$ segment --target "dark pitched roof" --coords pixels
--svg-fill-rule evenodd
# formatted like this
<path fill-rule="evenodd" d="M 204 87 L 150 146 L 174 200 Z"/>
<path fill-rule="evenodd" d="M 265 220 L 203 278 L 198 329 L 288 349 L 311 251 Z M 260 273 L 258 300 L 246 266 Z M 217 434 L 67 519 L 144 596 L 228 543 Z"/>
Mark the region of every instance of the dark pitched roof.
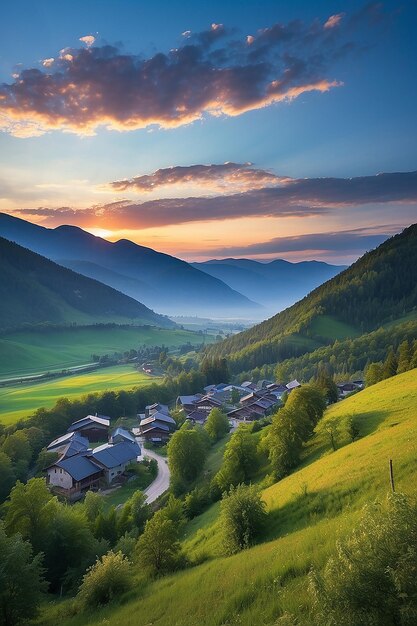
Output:
<path fill-rule="evenodd" d="M 116 467 L 129 461 L 135 460 L 141 453 L 139 444 L 125 441 L 117 444 L 105 444 L 94 449 L 92 453 L 93 459 L 109 469 Z"/>
<path fill-rule="evenodd" d="M 54 440 L 47 446 L 47 450 L 52 450 L 63 446 L 68 444 L 72 441 L 78 441 L 84 443 L 88 448 L 89 440 L 76 432 L 69 432 L 58 438 Z"/>
<path fill-rule="evenodd" d="M 136 443 L 135 437 L 130 432 L 125 429 L 121 427 L 117 427 L 113 432 L 110 437 L 110 442 L 113 443 L 114 438 L 120 437 L 127 441 L 129 441 L 133 443 Z"/>
<path fill-rule="evenodd" d="M 71 457 L 60 460 L 50 467 L 56 467 L 64 469 L 76 482 L 80 481 L 101 471 L 101 467 L 88 457 L 82 454 L 78 454 Z"/>
<path fill-rule="evenodd" d="M 164 431 L 168 433 L 170 432 L 170 430 L 169 426 L 165 423 L 158 421 L 153 421 L 143 427 L 141 427 L 141 431 L 143 435 L 153 430 L 159 429 Z"/>
<path fill-rule="evenodd" d="M 71 432 L 77 430 L 90 426 L 96 427 L 99 426 L 109 427 L 110 423 L 110 419 L 103 417 L 89 415 L 85 417 L 72 423 L 66 432 Z"/>

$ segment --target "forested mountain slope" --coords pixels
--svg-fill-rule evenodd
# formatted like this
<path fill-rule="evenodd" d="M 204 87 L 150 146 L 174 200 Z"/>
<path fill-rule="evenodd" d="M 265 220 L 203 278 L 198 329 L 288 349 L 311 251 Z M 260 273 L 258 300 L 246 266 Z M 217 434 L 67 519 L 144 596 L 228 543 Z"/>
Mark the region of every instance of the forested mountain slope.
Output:
<path fill-rule="evenodd" d="M 299 302 L 270 319 L 209 349 L 211 355 L 227 356 L 231 362 L 233 371 L 237 372 L 299 355 L 323 345 L 332 344 L 334 340 L 357 336 L 365 332 L 369 332 L 388 322 L 404 316 L 414 311 L 417 305 L 417 225 L 415 224 L 385 242 L 376 249 L 367 253 L 350 267 L 313 291 Z"/>
<path fill-rule="evenodd" d="M 147 324 L 163 327 L 175 327 L 174 323 L 167 318 L 154 312 L 135 300 L 105 285 L 60 266 L 50 260 L 5 239 L 0 238 L 0 264 L 1 268 L 0 283 L 0 329 L 14 328 L 22 325 L 47 323 L 66 324 L 75 322 L 84 324 L 112 322 L 128 323 L 133 322 Z"/>

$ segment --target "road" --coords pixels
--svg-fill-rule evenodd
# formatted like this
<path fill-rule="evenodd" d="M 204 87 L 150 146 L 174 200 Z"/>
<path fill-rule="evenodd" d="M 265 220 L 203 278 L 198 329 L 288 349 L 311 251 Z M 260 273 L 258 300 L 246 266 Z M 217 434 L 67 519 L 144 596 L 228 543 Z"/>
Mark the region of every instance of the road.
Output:
<path fill-rule="evenodd" d="M 167 459 L 156 453 L 154 451 L 143 448 L 143 443 L 141 442 L 144 457 L 155 459 L 158 464 L 158 474 L 156 478 L 144 492 L 147 498 L 147 503 L 149 504 L 153 502 L 169 488 L 170 477 L 170 473 L 167 462 Z"/>

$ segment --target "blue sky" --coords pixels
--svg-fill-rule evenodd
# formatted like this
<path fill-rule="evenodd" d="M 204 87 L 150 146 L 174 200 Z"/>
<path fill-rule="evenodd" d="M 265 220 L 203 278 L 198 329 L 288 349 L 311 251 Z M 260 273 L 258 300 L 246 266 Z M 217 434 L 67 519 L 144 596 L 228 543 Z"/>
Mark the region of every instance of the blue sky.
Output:
<path fill-rule="evenodd" d="M 351 261 L 367 248 L 415 220 L 417 192 L 413 178 L 390 181 L 393 193 L 357 196 L 346 203 L 338 191 L 333 197 L 319 190 L 310 198 L 303 194 L 303 211 L 288 211 L 289 203 L 299 206 L 300 199 L 292 193 L 284 193 L 269 206 L 258 194 L 264 189 L 240 166 L 234 174 L 206 171 L 193 177 L 184 172 L 173 183 L 164 172 L 151 192 L 131 182 L 121 190 L 111 186 L 112 182 L 149 175 L 169 167 L 233 163 L 271 172 L 277 177 L 272 186 L 299 190 L 299 179 L 337 179 L 356 178 L 375 189 L 372 179 L 377 173 L 411 172 L 417 169 L 417 125 L 414 120 L 417 101 L 417 42 L 415 35 L 417 8 L 414 1 L 376 3 L 327 1 L 256 2 L 248 1 L 197 2 L 87 1 L 63 2 L 3 2 L 0 15 L 0 112 L 0 209 L 48 226 L 72 222 L 114 240 L 123 236 L 152 247 L 188 258 L 207 258 L 234 251 L 260 258 L 318 258 L 339 262 Z M 162 116 L 127 130 L 126 113 L 119 101 L 115 114 L 111 92 L 105 92 L 105 115 L 113 115 L 111 125 L 120 130 L 109 130 L 87 117 L 88 132 L 68 117 L 56 118 L 56 106 L 68 96 L 54 93 L 54 101 L 45 114 L 45 99 L 37 94 L 37 101 L 18 90 L 19 73 L 31 69 L 57 76 L 84 62 L 77 50 L 92 52 L 108 44 L 115 47 L 114 57 L 129 56 L 139 63 L 188 44 L 182 33 L 191 31 L 190 45 L 196 33 L 213 33 L 212 24 L 221 25 L 229 32 L 228 58 L 215 68 L 248 65 L 248 58 L 234 60 L 234 41 L 244 43 L 248 35 L 255 37 L 253 48 L 261 38 L 261 31 L 280 23 L 288 33 L 295 19 L 302 25 L 288 50 L 286 40 L 279 46 L 280 63 L 292 63 L 295 56 L 307 65 L 292 84 L 298 95 L 271 103 L 264 99 L 275 75 L 266 76 L 256 105 L 241 105 L 255 73 L 239 81 L 238 93 L 221 102 L 219 115 L 208 114 L 206 104 L 193 110 L 194 121 L 179 117 L 173 126 L 164 109 L 164 99 L 177 89 L 186 91 L 188 107 L 205 85 L 176 73 L 176 83 L 165 84 L 159 73 L 154 106 L 158 106 Z M 210 197 L 199 212 L 189 200 L 185 209 L 172 199 Z M 240 194 L 245 194 L 241 204 L 255 207 L 239 216 L 235 206 Z M 87 35 L 95 36 L 91 48 L 78 39 Z M 288 244 L 273 246 L 270 241 L 295 241 L 293 251 Z M 67 48 L 72 60 L 58 59 L 61 51 Z M 74 92 L 78 95 L 80 71 L 75 72 Z M 129 101 L 129 79 L 120 83 Z M 335 27 L 324 28 L 330 16 L 336 16 Z M 328 234 L 329 247 L 324 238 L 309 238 L 318 234 Z M 55 63 L 47 68 L 41 62 L 53 58 Z M 218 209 L 227 203 L 232 213 Z M 273 67 L 278 57 L 267 56 Z M 306 88 L 314 80 L 320 88 Z M 219 91 L 211 86 L 218 103 Z M 101 81 L 95 89 L 107 89 Z M 168 198 L 168 209 L 160 203 Z"/>

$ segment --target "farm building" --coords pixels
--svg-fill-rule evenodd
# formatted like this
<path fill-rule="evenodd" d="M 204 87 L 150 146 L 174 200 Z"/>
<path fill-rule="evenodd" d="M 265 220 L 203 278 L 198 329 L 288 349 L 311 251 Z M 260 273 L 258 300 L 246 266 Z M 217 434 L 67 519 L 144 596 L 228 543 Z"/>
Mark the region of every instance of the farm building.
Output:
<path fill-rule="evenodd" d="M 90 441 L 100 441 L 107 440 L 108 438 L 110 422 L 110 418 L 102 416 L 96 416 L 89 415 L 72 423 L 66 432 L 76 432 L 85 437 Z"/>

